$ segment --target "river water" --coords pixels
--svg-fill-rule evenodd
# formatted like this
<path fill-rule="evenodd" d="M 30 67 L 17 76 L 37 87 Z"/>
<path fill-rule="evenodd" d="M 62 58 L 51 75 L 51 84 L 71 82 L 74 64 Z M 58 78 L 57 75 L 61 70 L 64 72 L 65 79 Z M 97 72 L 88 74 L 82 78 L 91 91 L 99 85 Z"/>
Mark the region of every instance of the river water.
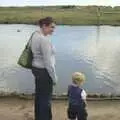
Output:
<path fill-rule="evenodd" d="M 120 27 L 106 26 L 99 26 L 101 27 L 93 26 L 67 26 L 61 25 L 56 27 L 55 32 L 51 38 L 54 45 L 56 49 L 56 69 L 59 80 L 57 85 L 54 88 L 54 92 L 58 94 L 66 93 L 68 85 L 71 83 L 71 76 L 72 72 L 76 71 L 80 71 L 85 73 L 86 77 L 86 81 L 83 86 L 88 93 L 97 93 L 110 94 L 108 93 L 116 94 L 120 94 L 120 37 Z M 10 25 L 5 24 L 1 24 L 0 27 L 0 91 L 7 92 L 13 92 L 15 91 L 19 93 L 34 93 L 34 78 L 31 73 L 31 71 L 20 67 L 17 63 L 19 57 L 32 32 L 39 28 L 34 25 L 16 24 Z"/>

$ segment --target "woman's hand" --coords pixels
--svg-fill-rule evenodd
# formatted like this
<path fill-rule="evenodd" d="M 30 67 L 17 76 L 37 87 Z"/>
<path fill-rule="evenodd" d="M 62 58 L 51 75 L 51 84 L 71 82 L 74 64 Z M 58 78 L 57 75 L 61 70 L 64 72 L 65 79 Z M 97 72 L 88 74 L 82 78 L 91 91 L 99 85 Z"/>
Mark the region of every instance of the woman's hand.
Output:
<path fill-rule="evenodd" d="M 58 77 L 56 76 L 55 75 L 55 80 L 53 80 L 53 85 L 56 85 L 58 81 Z"/>

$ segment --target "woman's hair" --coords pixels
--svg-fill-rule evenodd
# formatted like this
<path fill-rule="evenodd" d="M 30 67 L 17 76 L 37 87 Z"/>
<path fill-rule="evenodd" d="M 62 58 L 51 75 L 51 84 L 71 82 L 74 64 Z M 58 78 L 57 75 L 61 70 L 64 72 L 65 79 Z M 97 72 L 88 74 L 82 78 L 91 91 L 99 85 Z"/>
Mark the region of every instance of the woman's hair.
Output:
<path fill-rule="evenodd" d="M 48 26 L 52 23 L 56 23 L 55 22 L 52 17 L 47 17 L 43 18 L 38 21 L 38 24 L 41 28 L 43 25 Z"/>
<path fill-rule="evenodd" d="M 79 83 L 81 83 L 85 81 L 85 75 L 83 73 L 79 72 L 74 72 L 72 75 L 72 82 L 76 84 Z"/>

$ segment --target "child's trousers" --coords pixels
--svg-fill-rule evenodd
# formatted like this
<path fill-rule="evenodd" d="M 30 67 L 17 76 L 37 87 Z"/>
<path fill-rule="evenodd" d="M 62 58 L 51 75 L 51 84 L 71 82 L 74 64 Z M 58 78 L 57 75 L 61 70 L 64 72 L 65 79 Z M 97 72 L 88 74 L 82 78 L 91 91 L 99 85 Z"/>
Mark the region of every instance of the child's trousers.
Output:
<path fill-rule="evenodd" d="M 76 119 L 77 117 L 77 120 L 87 120 L 87 115 L 88 117 L 87 110 L 83 107 L 82 107 L 79 105 L 69 105 L 68 112 L 67 110 L 68 114 L 68 118 L 71 119 Z"/>

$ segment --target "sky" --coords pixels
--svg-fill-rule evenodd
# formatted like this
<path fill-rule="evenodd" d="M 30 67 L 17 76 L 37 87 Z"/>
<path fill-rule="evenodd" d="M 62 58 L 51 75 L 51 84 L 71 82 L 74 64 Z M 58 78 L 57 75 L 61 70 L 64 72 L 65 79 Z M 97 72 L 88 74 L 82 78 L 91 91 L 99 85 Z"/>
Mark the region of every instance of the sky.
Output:
<path fill-rule="evenodd" d="M 120 0 L 0 0 L 0 6 L 38 6 L 45 5 L 43 6 L 48 5 L 46 6 L 53 5 L 101 5 L 110 6 L 108 5 L 113 6 L 120 6 Z"/>

